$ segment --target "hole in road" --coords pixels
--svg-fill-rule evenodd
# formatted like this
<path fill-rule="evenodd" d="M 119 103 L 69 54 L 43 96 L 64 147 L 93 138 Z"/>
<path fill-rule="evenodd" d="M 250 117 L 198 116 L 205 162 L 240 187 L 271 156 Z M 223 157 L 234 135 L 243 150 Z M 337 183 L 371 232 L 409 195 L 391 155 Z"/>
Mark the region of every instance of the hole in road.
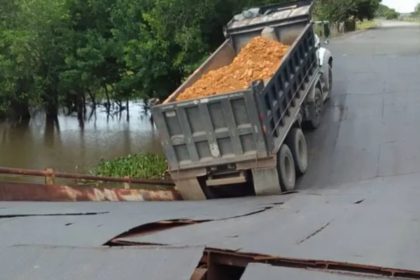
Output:
<path fill-rule="evenodd" d="M 168 230 L 174 228 L 207 222 L 210 220 L 167 220 L 165 221 L 160 221 L 152 223 L 145 224 L 134 228 L 117 236 L 111 240 L 104 244 L 104 246 L 122 246 L 139 245 L 140 243 L 121 240 L 120 239 L 126 238 L 134 236 L 139 237 L 152 234 L 153 233 Z"/>

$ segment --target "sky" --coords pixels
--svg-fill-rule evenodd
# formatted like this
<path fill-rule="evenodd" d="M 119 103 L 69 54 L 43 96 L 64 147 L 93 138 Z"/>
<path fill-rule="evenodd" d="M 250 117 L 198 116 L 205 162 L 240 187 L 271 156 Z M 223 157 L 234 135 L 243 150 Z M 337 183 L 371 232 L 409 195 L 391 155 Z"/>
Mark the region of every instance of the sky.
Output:
<path fill-rule="evenodd" d="M 382 4 L 386 5 L 389 7 L 393 8 L 399 12 L 402 13 L 410 13 L 414 11 L 415 7 L 419 2 L 420 4 L 420 0 L 382 0 Z"/>

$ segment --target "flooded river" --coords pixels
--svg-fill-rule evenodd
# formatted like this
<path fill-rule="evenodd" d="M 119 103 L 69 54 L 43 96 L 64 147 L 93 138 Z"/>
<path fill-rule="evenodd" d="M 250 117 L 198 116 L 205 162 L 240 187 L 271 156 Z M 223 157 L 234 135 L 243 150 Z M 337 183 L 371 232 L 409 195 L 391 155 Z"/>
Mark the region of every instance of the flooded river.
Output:
<path fill-rule="evenodd" d="M 161 153 L 161 149 L 156 130 L 154 129 L 149 116 L 141 102 L 131 102 L 130 107 L 129 120 L 127 120 L 127 112 L 125 111 L 120 114 L 108 115 L 103 107 L 99 108 L 86 121 L 82 130 L 76 116 L 59 115 L 58 125 L 47 125 L 44 114 L 40 113 L 35 115 L 28 124 L 24 125 L 7 122 L 0 122 L 0 166 L 9 167 L 31 168 L 36 169 L 53 168 L 57 170 L 71 172 L 87 172 L 102 159 L 111 159 L 132 153 L 149 152 Z"/>

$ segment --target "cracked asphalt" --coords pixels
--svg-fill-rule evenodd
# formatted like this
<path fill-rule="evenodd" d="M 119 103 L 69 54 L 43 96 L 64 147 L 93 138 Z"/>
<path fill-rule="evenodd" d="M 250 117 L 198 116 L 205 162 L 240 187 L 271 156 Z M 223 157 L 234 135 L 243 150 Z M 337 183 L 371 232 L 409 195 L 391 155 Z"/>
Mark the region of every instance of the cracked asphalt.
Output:
<path fill-rule="evenodd" d="M 334 87 L 330 101 L 326 104 L 322 125 L 317 131 L 307 133 L 310 150 L 310 167 L 308 172 L 299 182 L 300 189 L 326 188 L 335 187 L 345 183 L 356 182 L 380 177 L 395 176 L 420 172 L 420 92 L 419 88 L 420 50 L 420 25 L 394 22 L 383 22 L 381 27 L 364 32 L 350 34 L 333 40 L 329 46 L 334 56 Z"/>
<path fill-rule="evenodd" d="M 254 263 L 247 266 L 240 279 L 370 279 L 386 275 L 420 279 L 420 137 L 420 92 L 418 87 L 420 63 L 420 26 L 386 22 L 376 29 L 346 35 L 333 40 L 329 47 L 334 53 L 334 87 L 332 95 L 325 108 L 322 127 L 308 134 L 311 165 L 307 174 L 299 180 L 299 193 L 280 196 L 231 199 L 197 202 L 89 203 L 23 203 L 0 202 L 0 259 L 1 279 L 185 279 L 189 279 L 202 257 L 205 250 L 214 249 L 237 254 L 261 254 L 274 258 L 292 258 L 294 267 L 303 261 L 336 265 L 336 274 L 329 269 L 310 270 Z M 342 273 L 350 271 L 371 272 L 371 275 Z M 111 243 L 120 245 L 111 248 Z"/>

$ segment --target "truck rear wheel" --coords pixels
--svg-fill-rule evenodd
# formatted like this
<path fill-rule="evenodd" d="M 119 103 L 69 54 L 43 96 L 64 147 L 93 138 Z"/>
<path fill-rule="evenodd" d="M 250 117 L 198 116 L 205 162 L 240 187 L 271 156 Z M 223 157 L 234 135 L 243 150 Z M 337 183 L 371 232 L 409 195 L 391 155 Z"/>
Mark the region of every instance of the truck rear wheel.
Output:
<path fill-rule="evenodd" d="M 288 145 L 287 144 L 283 144 L 278 154 L 277 163 L 278 174 L 279 174 L 281 188 L 284 192 L 288 191 L 292 191 L 295 189 L 296 181 L 296 172 L 295 165 L 292 153 Z"/>
<path fill-rule="evenodd" d="M 290 132 L 286 141 L 292 153 L 295 164 L 296 172 L 299 175 L 303 175 L 307 171 L 308 165 L 308 154 L 307 143 L 303 131 L 299 128 L 293 128 Z"/>

